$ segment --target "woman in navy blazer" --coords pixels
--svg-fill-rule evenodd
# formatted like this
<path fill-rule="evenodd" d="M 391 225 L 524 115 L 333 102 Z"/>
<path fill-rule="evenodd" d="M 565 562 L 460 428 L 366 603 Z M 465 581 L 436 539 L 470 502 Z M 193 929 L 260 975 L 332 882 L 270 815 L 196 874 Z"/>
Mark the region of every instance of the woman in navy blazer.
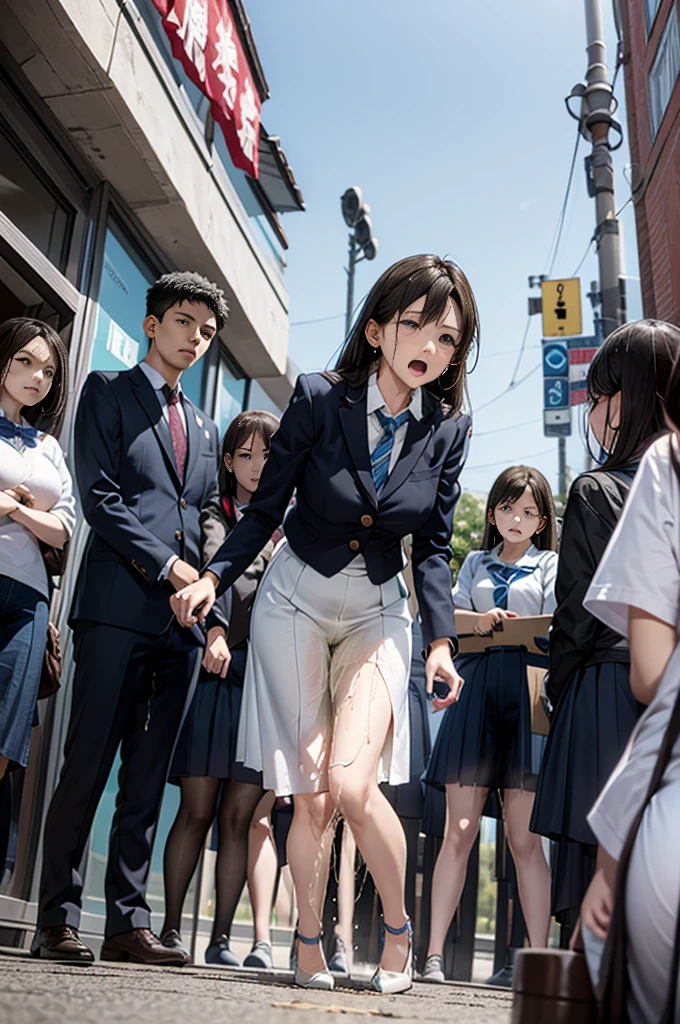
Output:
<path fill-rule="evenodd" d="M 449 558 L 453 514 L 470 433 L 470 419 L 459 412 L 465 392 L 465 362 L 480 333 L 475 299 L 464 273 L 452 263 L 427 254 L 402 260 L 384 273 L 370 293 L 333 373 L 301 375 L 272 444 L 270 456 L 253 500 L 200 581 L 175 594 L 171 602 L 181 624 L 194 624 L 243 572 L 283 519 L 294 490 L 298 498 L 284 519 L 286 541 L 274 555 L 255 602 L 237 757 L 264 773 L 264 785 L 296 799 L 287 852 L 298 896 L 299 922 L 296 982 L 306 987 L 333 988 L 317 935 L 322 910 L 331 819 L 337 810 L 346 818 L 382 898 L 385 946 L 372 985 L 381 992 L 399 992 L 411 986 L 411 926 L 404 909 L 405 841 L 399 820 L 378 787 L 381 777 L 395 784 L 408 780 L 408 678 L 410 658 L 410 619 L 403 579 L 402 537 L 413 535 L 413 576 L 422 618 L 428 692 L 436 676 L 449 684 L 448 696 L 433 703 L 442 708 L 455 701 L 462 683 L 451 660 L 457 649 Z"/>

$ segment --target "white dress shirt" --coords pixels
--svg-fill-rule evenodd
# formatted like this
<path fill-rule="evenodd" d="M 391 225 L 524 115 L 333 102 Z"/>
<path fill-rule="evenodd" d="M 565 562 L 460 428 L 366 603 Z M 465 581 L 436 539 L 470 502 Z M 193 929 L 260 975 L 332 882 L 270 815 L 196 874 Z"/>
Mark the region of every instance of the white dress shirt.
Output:
<path fill-rule="evenodd" d="M 167 400 L 163 390 L 168 384 L 160 373 L 146 362 L 142 362 L 138 365 L 153 387 L 163 415 L 169 425 L 169 409 Z M 177 406 L 186 436 L 187 430 L 186 414 L 183 407 L 181 383 L 177 383 L 177 389 L 180 399 Z M 173 554 L 166 562 L 158 576 L 159 581 L 167 578 L 172 566 L 179 556 Z"/>
<path fill-rule="evenodd" d="M 368 449 L 371 455 L 383 436 L 384 431 L 376 412 L 380 409 L 387 417 L 394 418 L 392 413 L 387 405 L 378 385 L 377 371 L 368 378 L 367 396 Z M 389 467 L 389 474 L 393 470 L 403 448 L 408 425 L 408 420 L 395 432 Z M 415 388 L 412 392 L 408 410 L 415 419 L 421 420 L 423 415 L 421 388 Z"/>

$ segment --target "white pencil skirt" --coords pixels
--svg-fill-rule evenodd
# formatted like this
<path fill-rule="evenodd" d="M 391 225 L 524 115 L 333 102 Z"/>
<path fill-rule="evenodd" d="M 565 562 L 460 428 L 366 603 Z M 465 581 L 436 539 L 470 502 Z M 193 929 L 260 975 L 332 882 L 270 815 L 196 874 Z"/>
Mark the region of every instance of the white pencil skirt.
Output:
<path fill-rule="evenodd" d="M 339 702 L 353 694 L 360 668 L 373 664 L 374 674 L 361 673 L 360 685 L 387 685 L 394 721 L 382 752 L 378 779 L 396 785 L 409 781 L 408 681 L 411 656 L 411 617 L 407 605 L 408 591 L 399 575 L 381 586 L 371 583 L 362 564 L 354 564 L 329 579 L 302 562 L 285 542 L 275 553 L 265 573 L 254 604 L 236 759 L 263 773 L 263 785 L 281 795 L 316 793 L 328 789 L 327 769 L 332 762 L 332 739 Z M 357 753 L 370 738 L 368 725 L 357 725 L 363 734 L 357 736 Z"/>

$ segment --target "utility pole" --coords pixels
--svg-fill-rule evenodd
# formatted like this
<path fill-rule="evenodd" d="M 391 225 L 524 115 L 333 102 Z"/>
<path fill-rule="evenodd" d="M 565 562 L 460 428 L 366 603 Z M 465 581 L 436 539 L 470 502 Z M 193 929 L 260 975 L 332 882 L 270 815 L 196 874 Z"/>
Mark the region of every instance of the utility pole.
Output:
<path fill-rule="evenodd" d="M 354 307 L 354 289 L 356 264 L 364 259 L 374 260 L 378 249 L 378 241 L 372 234 L 372 225 L 369 215 L 370 207 L 362 201 L 361 189 L 357 187 L 350 187 L 341 196 L 341 211 L 346 224 L 350 228 L 349 239 L 347 277 L 347 295 L 345 321 L 345 338 L 349 337 Z"/>
<path fill-rule="evenodd" d="M 579 122 L 581 134 L 592 146 L 591 153 L 586 159 L 586 170 L 589 195 L 595 199 L 596 215 L 595 239 L 597 247 L 599 270 L 599 300 L 603 332 L 605 338 L 626 320 L 625 280 L 621 274 L 620 227 L 616 212 L 612 151 L 622 145 L 623 135 L 621 125 L 615 117 L 617 106 L 607 68 L 601 0 L 585 0 L 585 9 L 588 63 L 585 85 L 579 82 L 566 101 L 568 110 Z M 581 98 L 581 110 L 578 115 L 571 110 L 569 102 L 572 98 Z M 612 145 L 610 138 L 611 129 L 619 135 L 617 141 Z"/>

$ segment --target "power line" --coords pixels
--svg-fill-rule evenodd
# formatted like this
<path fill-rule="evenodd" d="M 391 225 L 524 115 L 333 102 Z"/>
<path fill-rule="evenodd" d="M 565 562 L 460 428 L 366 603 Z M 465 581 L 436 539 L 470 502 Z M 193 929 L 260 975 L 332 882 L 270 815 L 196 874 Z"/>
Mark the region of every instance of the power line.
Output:
<path fill-rule="evenodd" d="M 513 429 L 519 429 L 519 428 L 542 423 L 542 419 L 534 419 L 530 421 L 526 421 L 522 423 L 506 425 L 481 432 L 474 431 L 472 436 L 477 437 L 485 436 L 503 431 L 507 431 Z"/>
<path fill-rule="evenodd" d="M 481 405 L 472 411 L 479 412 L 502 398 L 511 391 L 516 389 L 534 374 L 537 370 L 541 368 L 541 363 L 539 362 L 521 378 L 517 380 L 506 388 L 496 396 Z"/>
<path fill-rule="evenodd" d="M 554 238 L 554 245 L 548 271 L 548 278 L 552 275 L 560 244 L 565 221 L 566 213 L 572 185 L 577 155 L 581 137 L 579 129 L 577 129 L 575 142 L 565 194 Z"/>
<path fill-rule="evenodd" d="M 324 322 L 335 320 L 344 317 L 346 313 L 341 313 L 334 315 L 293 322 L 290 322 L 289 326 L 293 327 Z"/>
<path fill-rule="evenodd" d="M 502 459 L 491 463 L 476 465 L 478 466 L 464 466 L 463 472 L 485 469 L 500 465 L 506 465 L 508 460 L 506 459 Z M 547 454 L 556 452 L 554 446 L 552 446 L 539 452 L 531 453 L 523 456 L 524 460 L 532 459 Z"/>
<path fill-rule="evenodd" d="M 595 240 L 595 233 L 590 239 L 584 254 L 575 270 L 571 276 L 576 278 L 583 264 L 588 256 L 590 252 L 591 247 Z"/>

